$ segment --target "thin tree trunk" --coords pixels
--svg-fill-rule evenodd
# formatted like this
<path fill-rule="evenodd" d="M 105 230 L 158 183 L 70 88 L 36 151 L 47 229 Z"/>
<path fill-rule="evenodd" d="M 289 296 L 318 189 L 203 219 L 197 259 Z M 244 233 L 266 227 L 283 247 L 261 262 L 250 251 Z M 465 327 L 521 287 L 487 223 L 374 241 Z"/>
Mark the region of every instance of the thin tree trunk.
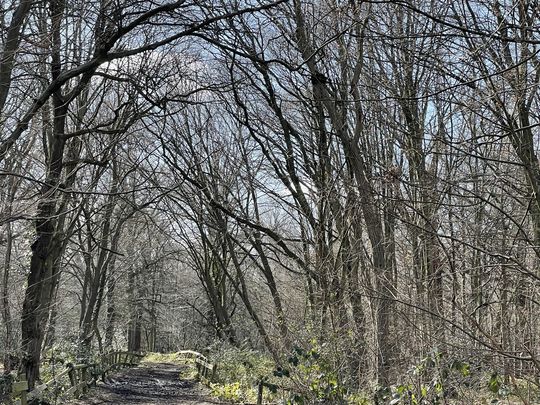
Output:
<path fill-rule="evenodd" d="M 105 340 L 104 345 L 107 351 L 108 350 L 113 348 L 114 338 L 116 330 L 116 307 L 115 288 L 114 267 L 115 269 L 114 263 L 111 263 L 110 271 L 107 280 L 107 291 L 106 296 L 107 304 L 106 325 Z"/>
<path fill-rule="evenodd" d="M 128 351 L 137 352 L 141 351 L 141 338 L 142 334 L 141 327 L 141 321 L 142 312 L 140 306 L 141 306 L 141 302 L 138 296 L 138 271 L 133 269 L 129 272 L 128 279 L 128 289 L 127 293 L 128 297 L 129 309 L 128 336 Z"/>
<path fill-rule="evenodd" d="M 2 283 L 2 320 L 5 327 L 4 344 L 4 349 L 5 351 L 3 361 L 5 374 L 11 372 L 12 364 L 11 358 L 12 359 L 14 347 L 13 340 L 13 328 L 10 307 L 10 287 L 9 283 L 11 264 L 11 257 L 13 245 L 13 235 L 11 222 L 6 223 L 6 242 L 4 264 Z"/>

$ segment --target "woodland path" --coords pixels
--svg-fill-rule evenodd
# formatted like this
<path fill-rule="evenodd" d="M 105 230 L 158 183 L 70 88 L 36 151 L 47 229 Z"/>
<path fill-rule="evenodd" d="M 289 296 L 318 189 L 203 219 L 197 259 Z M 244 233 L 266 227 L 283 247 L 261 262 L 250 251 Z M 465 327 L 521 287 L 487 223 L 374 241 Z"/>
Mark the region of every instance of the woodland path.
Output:
<path fill-rule="evenodd" d="M 70 402 L 69 405 L 94 405 L 109 404 L 126 405 L 130 404 L 137 405 L 214 405 L 223 403 L 210 398 L 205 389 L 195 380 L 180 379 L 180 372 L 185 369 L 177 365 L 162 363 L 146 363 L 134 368 L 127 369 L 109 376 L 107 383 L 98 383 L 97 387 L 91 388 L 85 398 Z"/>

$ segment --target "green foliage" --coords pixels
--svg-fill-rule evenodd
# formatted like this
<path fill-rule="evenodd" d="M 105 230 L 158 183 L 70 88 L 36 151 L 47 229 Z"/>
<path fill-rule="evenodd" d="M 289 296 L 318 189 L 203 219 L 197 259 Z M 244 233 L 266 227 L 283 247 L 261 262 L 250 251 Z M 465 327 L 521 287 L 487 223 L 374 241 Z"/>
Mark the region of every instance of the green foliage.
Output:
<path fill-rule="evenodd" d="M 188 364 L 191 360 L 184 355 L 178 352 L 172 353 L 162 353 L 150 352 L 145 354 L 145 356 L 141 362 L 144 363 L 167 363 L 181 365 Z"/>
<path fill-rule="evenodd" d="M 349 394 L 346 399 L 346 403 L 350 405 L 371 405 L 372 401 L 364 394 Z"/>
<path fill-rule="evenodd" d="M 256 351 L 231 347 L 223 347 L 218 351 L 212 354 L 210 360 L 218 364 L 217 369 L 216 379 L 214 383 L 210 385 L 212 389 L 212 394 L 220 399 L 237 402 L 255 402 L 257 395 L 257 387 L 260 381 L 264 381 L 266 389 L 264 390 L 265 400 L 270 401 L 274 399 L 275 390 L 272 389 L 276 378 L 272 376 L 272 372 L 275 368 L 275 364 L 271 358 L 264 354 Z"/>
<path fill-rule="evenodd" d="M 502 400 L 508 400 L 512 393 L 510 388 L 498 373 L 491 373 L 488 377 L 477 368 L 472 367 L 468 362 L 458 359 L 451 358 L 447 355 L 435 350 L 411 368 L 403 378 L 403 382 L 390 387 L 381 387 L 375 391 L 374 399 L 377 404 L 398 405 L 432 405 L 447 404 L 460 397 L 465 398 L 472 403 L 471 398 L 486 403 L 498 404 Z"/>
<path fill-rule="evenodd" d="M 144 363 L 164 363 L 179 364 L 183 361 L 177 353 L 166 353 L 148 352 L 144 357 L 141 362 Z"/>
<path fill-rule="evenodd" d="M 212 355 L 212 360 L 218 364 L 217 375 L 217 381 L 224 382 L 239 382 L 244 385 L 253 386 L 257 384 L 261 377 L 270 375 L 275 366 L 274 362 L 270 357 L 257 351 L 228 347 Z"/>
<path fill-rule="evenodd" d="M 377 403 L 386 403 L 389 405 L 421 405 L 425 404 L 435 405 L 447 403 L 447 398 L 454 397 L 459 388 L 470 386 L 472 381 L 472 376 L 471 367 L 469 363 L 456 359 L 450 359 L 445 355 L 439 351 L 435 350 L 411 368 L 404 377 L 404 382 L 391 387 L 382 387 L 377 390 L 375 394 L 375 399 Z"/>
<path fill-rule="evenodd" d="M 77 364 L 76 346 L 68 344 L 62 346 L 55 346 L 49 349 L 44 353 L 40 371 L 42 381 L 47 381 L 52 380 L 55 376 L 64 371 L 68 364 Z"/>
<path fill-rule="evenodd" d="M 341 383 L 338 374 L 333 365 L 328 359 L 328 354 L 325 350 L 327 345 L 320 345 L 312 339 L 310 349 L 304 349 L 296 346 L 287 361 L 289 369 L 278 368 L 273 372 L 276 377 L 288 379 L 293 386 L 293 393 L 288 400 L 287 404 L 300 404 L 323 403 L 343 404 L 348 403 L 346 387 Z"/>
<path fill-rule="evenodd" d="M 68 364 L 76 364 L 81 362 L 80 357 L 84 357 L 90 361 L 95 362 L 98 355 L 93 353 L 89 353 L 82 355 L 75 344 L 69 342 L 62 345 L 56 345 L 45 352 L 44 353 L 40 371 L 42 382 L 48 382 L 54 379 L 61 373 L 65 371 Z M 44 399 L 53 403 L 71 387 L 68 376 L 66 375 L 57 382 L 57 384 L 51 387 L 44 394 Z"/>
<path fill-rule="evenodd" d="M 488 389 L 499 398 L 505 398 L 509 396 L 511 392 L 510 387 L 506 385 L 501 377 L 498 373 L 492 373 L 488 381 Z"/>
<path fill-rule="evenodd" d="M 225 383 L 226 384 L 211 383 L 210 386 L 212 390 L 212 395 L 222 400 L 237 402 L 241 400 L 245 393 L 241 390 L 241 386 L 240 382 L 230 383 L 231 384 Z"/>

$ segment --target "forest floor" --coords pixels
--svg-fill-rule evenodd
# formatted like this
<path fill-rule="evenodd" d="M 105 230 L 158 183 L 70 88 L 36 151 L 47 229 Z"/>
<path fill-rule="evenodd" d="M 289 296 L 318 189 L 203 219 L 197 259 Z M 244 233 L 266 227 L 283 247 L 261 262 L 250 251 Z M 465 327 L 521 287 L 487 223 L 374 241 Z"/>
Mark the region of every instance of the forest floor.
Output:
<path fill-rule="evenodd" d="M 174 405 L 210 405 L 223 403 L 210 398 L 208 391 L 195 380 L 183 379 L 179 376 L 183 370 L 182 366 L 163 363 L 147 363 L 135 368 L 126 369 L 118 373 L 112 374 L 106 383 L 98 383 L 96 387 L 92 388 L 84 398 L 68 403 L 72 405 L 99 405 L 103 404 L 132 405 L 163 405 L 167 404 Z"/>

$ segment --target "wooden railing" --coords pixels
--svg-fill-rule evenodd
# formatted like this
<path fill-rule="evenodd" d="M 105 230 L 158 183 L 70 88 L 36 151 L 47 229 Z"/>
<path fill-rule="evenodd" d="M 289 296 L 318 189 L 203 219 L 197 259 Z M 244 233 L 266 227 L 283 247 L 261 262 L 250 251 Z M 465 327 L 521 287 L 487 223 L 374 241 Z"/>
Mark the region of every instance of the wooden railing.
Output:
<path fill-rule="evenodd" d="M 101 360 L 101 376 L 104 383 L 106 378 L 106 377 L 109 372 L 119 369 L 128 367 L 132 367 L 138 365 L 140 361 L 144 356 L 144 354 L 137 353 L 131 352 L 126 352 L 118 351 L 116 352 L 112 352 L 102 355 Z"/>
<path fill-rule="evenodd" d="M 28 384 L 24 376 L 12 385 L 13 398 L 20 398 L 14 403 L 20 405 L 27 405 L 28 401 L 36 399 L 42 399 L 48 393 L 60 399 L 66 399 L 73 396 L 78 397 L 86 393 L 89 387 L 95 384 L 100 377 L 105 383 L 108 373 L 122 368 L 136 366 L 145 355 L 137 353 L 117 351 L 102 355 L 98 363 L 67 364 L 64 370 L 46 383 L 36 386 L 32 391 L 28 392 Z M 217 365 L 211 362 L 201 353 L 189 350 L 183 350 L 175 353 L 185 359 L 187 363 L 195 366 L 197 370 L 197 379 L 203 382 L 213 382 L 216 375 Z"/>
<path fill-rule="evenodd" d="M 215 378 L 217 367 L 216 363 L 211 363 L 204 355 L 198 352 L 190 350 L 181 350 L 175 354 L 179 355 L 187 360 L 192 362 L 195 366 L 197 370 L 197 379 L 203 381 L 213 382 Z"/>
<path fill-rule="evenodd" d="M 137 365 L 144 355 L 138 353 L 126 352 L 111 352 L 101 356 L 99 363 L 67 364 L 64 370 L 46 383 L 38 385 L 31 392 L 27 392 L 28 386 L 25 376 L 13 384 L 12 388 L 13 398 L 20 397 L 14 404 L 27 405 L 28 401 L 36 399 L 42 399 L 46 393 L 50 393 L 58 398 L 68 398 L 72 396 L 77 397 L 86 393 L 88 387 L 94 384 L 101 377 L 104 382 L 110 372 L 123 368 Z"/>

